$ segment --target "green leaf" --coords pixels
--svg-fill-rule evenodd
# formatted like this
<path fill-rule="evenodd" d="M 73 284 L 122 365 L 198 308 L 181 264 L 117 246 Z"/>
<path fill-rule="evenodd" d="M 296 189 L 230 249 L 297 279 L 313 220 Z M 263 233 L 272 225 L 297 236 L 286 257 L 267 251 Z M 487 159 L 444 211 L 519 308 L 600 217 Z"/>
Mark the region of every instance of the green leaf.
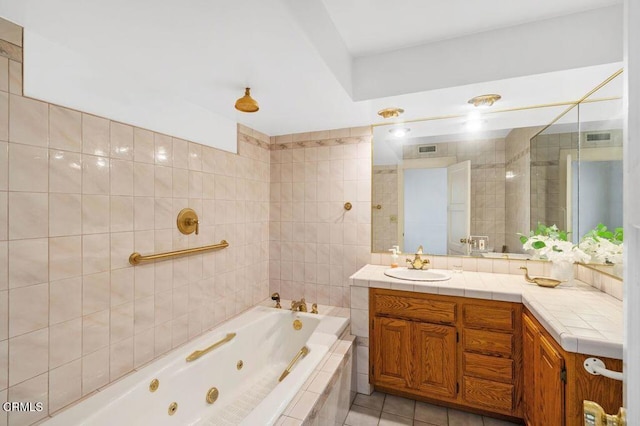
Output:
<path fill-rule="evenodd" d="M 545 247 L 547 245 L 542 241 L 537 241 L 533 243 L 532 246 L 535 249 L 540 249 Z"/>

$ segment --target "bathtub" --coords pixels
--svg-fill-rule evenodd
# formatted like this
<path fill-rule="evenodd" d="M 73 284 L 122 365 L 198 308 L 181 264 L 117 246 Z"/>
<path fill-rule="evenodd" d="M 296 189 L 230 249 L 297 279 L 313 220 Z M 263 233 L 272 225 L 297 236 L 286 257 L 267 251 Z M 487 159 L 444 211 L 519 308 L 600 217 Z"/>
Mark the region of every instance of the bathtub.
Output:
<path fill-rule="evenodd" d="M 317 365 L 347 326 L 349 319 L 258 306 L 227 322 L 190 343 L 173 351 L 154 362 L 54 416 L 43 424 L 51 426 L 62 425 L 174 425 L 269 425 L 274 424 Z M 186 358 L 195 351 L 203 349 L 236 333 L 230 340 L 195 360 L 187 363 Z M 280 375 L 304 346 L 309 352 L 294 363 L 289 374 L 279 383 Z M 218 398 L 212 403 L 207 402 L 208 391 L 215 387 L 219 391 L 210 393 Z M 157 390 L 151 392 L 153 380 L 158 382 Z M 293 325 L 303 325 L 298 331 Z"/>

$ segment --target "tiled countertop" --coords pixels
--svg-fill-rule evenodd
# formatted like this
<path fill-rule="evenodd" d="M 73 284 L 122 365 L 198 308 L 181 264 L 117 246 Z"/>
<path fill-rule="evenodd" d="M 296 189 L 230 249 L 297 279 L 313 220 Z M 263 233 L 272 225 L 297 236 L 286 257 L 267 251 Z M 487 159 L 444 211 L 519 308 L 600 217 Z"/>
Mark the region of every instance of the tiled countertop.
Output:
<path fill-rule="evenodd" d="M 621 301 L 576 279 L 571 287 L 544 288 L 526 282 L 521 275 L 474 272 L 452 272 L 451 280 L 436 282 L 413 282 L 396 279 L 383 275 L 388 266 L 374 265 L 367 265 L 351 276 L 352 286 L 386 288 L 444 295 L 523 303 L 529 310 L 565 350 L 570 352 L 622 359 L 623 353 L 623 307 Z M 363 301 L 352 300 L 352 306 L 362 305 Z"/>

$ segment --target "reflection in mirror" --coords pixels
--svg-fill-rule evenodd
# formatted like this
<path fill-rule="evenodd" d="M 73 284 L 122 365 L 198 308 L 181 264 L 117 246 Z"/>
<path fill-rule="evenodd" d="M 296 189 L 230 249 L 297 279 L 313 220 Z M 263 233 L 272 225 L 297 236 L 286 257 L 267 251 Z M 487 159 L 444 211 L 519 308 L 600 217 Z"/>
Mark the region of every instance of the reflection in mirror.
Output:
<path fill-rule="evenodd" d="M 402 127 L 411 129 L 401 138 L 394 135 L 398 125 L 378 126 L 374 128 L 372 194 L 372 251 L 382 252 L 398 244 L 403 252 L 414 252 L 420 244 L 430 254 L 480 255 L 488 257 L 502 257 L 503 251 L 519 252 L 521 247 L 517 234 L 529 230 L 529 140 L 545 126 L 566 109 L 566 105 L 483 114 L 471 129 L 467 116 L 406 124 Z"/>

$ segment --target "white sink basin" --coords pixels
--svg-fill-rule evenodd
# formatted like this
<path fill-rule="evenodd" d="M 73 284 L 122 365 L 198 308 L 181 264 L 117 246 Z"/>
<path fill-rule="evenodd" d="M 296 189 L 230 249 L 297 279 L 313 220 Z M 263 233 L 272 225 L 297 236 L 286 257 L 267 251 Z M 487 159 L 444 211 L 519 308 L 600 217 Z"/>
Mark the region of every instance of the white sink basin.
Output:
<path fill-rule="evenodd" d="M 429 269 L 431 270 L 423 270 L 409 269 L 405 267 L 400 267 L 396 268 L 392 268 L 385 270 L 384 274 L 391 277 L 404 280 L 415 281 L 445 281 L 451 279 L 451 273 L 447 271 Z"/>

